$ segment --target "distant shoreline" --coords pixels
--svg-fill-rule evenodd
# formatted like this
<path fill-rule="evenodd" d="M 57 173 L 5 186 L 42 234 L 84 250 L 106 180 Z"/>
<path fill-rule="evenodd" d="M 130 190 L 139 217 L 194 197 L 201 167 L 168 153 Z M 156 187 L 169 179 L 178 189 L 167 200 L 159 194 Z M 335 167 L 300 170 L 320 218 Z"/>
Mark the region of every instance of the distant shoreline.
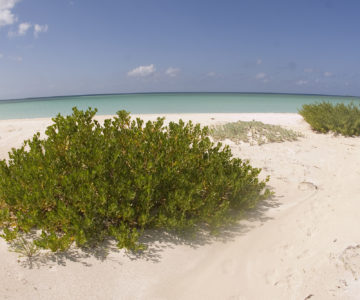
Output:
<path fill-rule="evenodd" d="M 304 93 L 306 94 L 296 93 L 258 92 L 208 92 L 205 91 L 201 92 L 140 92 L 118 93 L 110 93 L 88 94 L 84 94 L 62 95 L 49 96 L 33 97 L 20 98 L 4 99 L 0 99 L 0 103 L 9 103 L 39 101 L 45 101 L 51 99 L 74 97 L 110 96 L 123 95 L 159 95 L 174 94 L 172 95 L 179 94 L 228 94 L 251 95 L 274 95 L 287 96 L 285 95 L 294 96 L 311 96 L 328 97 L 332 97 L 351 98 L 360 99 L 360 94 L 359 96 L 351 95 L 342 95 L 320 94 L 312 94 Z"/>
<path fill-rule="evenodd" d="M 323 95 L 297 94 L 253 93 L 228 93 L 153 93 L 88 95 L 34 98 L 0 101 L 0 119 L 19 119 L 53 117 L 59 113 L 63 115 L 68 115 L 72 113 L 72 108 L 76 107 L 81 110 L 87 110 L 89 107 L 98 109 L 98 115 L 112 115 L 121 110 L 125 110 L 133 114 L 175 114 L 202 113 L 297 113 L 302 105 L 325 101 L 348 104 L 352 102 L 360 104 L 360 97 L 327 96 Z"/>

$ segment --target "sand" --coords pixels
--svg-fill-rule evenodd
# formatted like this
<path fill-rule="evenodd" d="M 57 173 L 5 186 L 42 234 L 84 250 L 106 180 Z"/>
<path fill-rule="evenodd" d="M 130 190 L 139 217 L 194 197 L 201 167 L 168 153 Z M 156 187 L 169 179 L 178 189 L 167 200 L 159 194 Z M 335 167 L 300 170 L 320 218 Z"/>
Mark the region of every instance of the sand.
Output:
<path fill-rule="evenodd" d="M 0 299 L 7 299 L 319 299 L 360 299 L 360 293 L 360 235 L 360 139 L 314 133 L 298 114 L 186 114 L 182 115 L 166 115 L 167 120 L 189 119 L 202 124 L 218 124 L 230 121 L 255 119 L 266 123 L 277 124 L 302 132 L 305 136 L 297 141 L 254 146 L 226 141 L 231 147 L 234 155 L 249 160 L 253 166 L 264 168 L 261 176 L 271 175 L 269 186 L 277 195 L 261 204 L 234 227 L 226 230 L 217 238 L 202 236 L 193 241 L 177 239 L 152 231 L 144 238 L 150 249 L 139 257 L 111 247 L 106 255 L 103 248 L 91 254 L 74 249 L 63 255 L 42 256 L 34 259 L 33 268 L 29 268 L 29 262 L 10 251 L 6 242 L 0 239 Z M 0 158 L 5 158 L 10 148 L 20 146 L 24 138 L 29 138 L 37 131 L 43 132 L 52 120 L 46 119 L 0 121 Z M 155 119 L 156 115 L 143 115 L 143 119 Z"/>

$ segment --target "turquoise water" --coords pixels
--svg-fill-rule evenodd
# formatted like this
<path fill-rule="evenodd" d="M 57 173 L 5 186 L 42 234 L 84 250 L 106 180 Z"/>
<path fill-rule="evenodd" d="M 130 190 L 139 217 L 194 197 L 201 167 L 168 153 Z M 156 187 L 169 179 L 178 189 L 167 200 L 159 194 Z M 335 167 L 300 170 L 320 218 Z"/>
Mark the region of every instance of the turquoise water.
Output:
<path fill-rule="evenodd" d="M 234 93 L 154 93 L 150 94 L 127 94 L 72 96 L 45 98 L 38 98 L 15 100 L 0 101 L 0 119 L 52 117 L 59 113 L 63 114 L 67 114 L 71 113 L 71 108 L 75 106 L 81 109 L 85 109 L 89 107 L 98 108 L 98 115 L 113 114 L 122 109 L 126 110 L 132 113 L 225 113 L 260 112 L 296 112 L 304 104 L 324 101 L 349 103 L 352 101 L 355 103 L 360 103 L 360 97 L 351 97 L 308 95 L 280 94 L 256 94 Z"/>

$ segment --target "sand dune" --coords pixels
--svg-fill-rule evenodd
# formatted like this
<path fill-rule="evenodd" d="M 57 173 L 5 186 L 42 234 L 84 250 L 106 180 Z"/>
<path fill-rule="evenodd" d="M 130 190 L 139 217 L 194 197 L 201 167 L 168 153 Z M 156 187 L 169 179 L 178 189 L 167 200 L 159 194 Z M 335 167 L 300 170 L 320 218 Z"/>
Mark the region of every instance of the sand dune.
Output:
<path fill-rule="evenodd" d="M 107 254 L 101 248 L 95 253 L 86 253 L 74 249 L 65 254 L 36 257 L 32 270 L 25 259 L 19 259 L 17 254 L 9 251 L 6 243 L 0 239 L 0 299 L 7 299 L 318 299 L 360 299 L 360 237 L 358 230 L 360 223 L 360 138 L 351 138 L 313 133 L 298 114 L 186 114 L 181 115 L 166 115 L 167 120 L 191 120 L 207 125 L 239 120 L 259 120 L 265 123 L 277 124 L 302 132 L 305 136 L 294 142 L 275 143 L 256 146 L 227 142 L 231 147 L 234 155 L 251 161 L 252 165 L 263 169 L 262 176 L 271 175 L 270 185 L 276 195 L 252 211 L 236 226 L 229 228 L 217 238 L 202 236 L 195 241 L 176 239 L 162 233 L 150 232 L 144 239 L 149 246 L 149 251 L 138 257 L 116 249 L 110 245 Z M 52 120 L 46 119 L 0 121 L 0 158 L 5 158 L 10 148 L 20 146 L 24 138 L 29 138 L 37 131 L 43 132 Z M 142 115 L 143 119 L 155 119 L 156 115 Z"/>

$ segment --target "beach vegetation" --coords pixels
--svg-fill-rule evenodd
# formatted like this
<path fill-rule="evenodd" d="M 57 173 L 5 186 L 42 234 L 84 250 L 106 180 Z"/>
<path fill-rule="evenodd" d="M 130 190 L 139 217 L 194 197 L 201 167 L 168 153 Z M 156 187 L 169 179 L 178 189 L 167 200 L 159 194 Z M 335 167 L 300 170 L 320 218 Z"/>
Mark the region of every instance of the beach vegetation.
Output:
<path fill-rule="evenodd" d="M 302 134 L 282 127 L 277 125 L 265 124 L 261 122 L 253 120 L 254 121 L 241 121 L 226 123 L 227 124 L 213 126 L 211 129 L 211 135 L 215 141 L 219 141 L 223 140 L 228 139 L 236 143 L 244 142 L 245 143 L 249 143 L 252 145 L 261 145 L 267 143 L 281 142 L 290 141 L 294 141 L 303 135 Z"/>
<path fill-rule="evenodd" d="M 328 102 L 320 102 L 322 103 L 308 104 L 303 105 L 299 112 L 306 122 L 310 124 L 311 128 L 317 132 L 324 133 L 332 132 L 336 134 L 340 134 L 346 136 L 360 136 L 360 105 L 356 105 L 353 103 L 346 105 L 342 103 L 333 104 Z"/>
<path fill-rule="evenodd" d="M 164 118 L 146 122 L 138 118 L 133 121 L 127 112 L 119 111 L 116 116 L 101 123 L 94 119 L 97 110 L 90 109 L 83 111 L 73 108 L 73 115 L 65 116 L 59 115 L 53 119 L 53 124 L 46 129 L 44 139 L 38 133 L 24 142 L 20 148 L 12 149 L 7 160 L 0 160 L 0 222 L 1 236 L 8 241 L 20 241 L 16 247 L 32 256 L 39 247 L 56 251 L 64 251 L 74 244 L 80 247 L 95 246 L 107 239 L 115 239 L 119 248 L 142 249 L 139 238 L 146 229 L 161 229 L 181 232 L 206 226 L 212 231 L 229 222 L 235 221 L 242 212 L 255 206 L 257 202 L 268 197 L 271 193 L 266 187 L 267 179 L 259 180 L 261 169 L 252 167 L 249 162 L 233 157 L 230 148 L 219 143 L 213 143 L 209 137 L 209 128 L 181 120 L 164 125 Z M 30 247 L 23 238 L 32 234 L 31 242 L 36 246 Z"/>
<path fill-rule="evenodd" d="M 25 235 L 21 235 L 16 238 L 10 241 L 10 251 L 14 252 L 18 254 L 19 254 L 19 259 L 22 258 L 26 258 L 30 268 L 34 267 L 33 266 L 33 260 L 38 257 L 40 256 L 40 249 L 37 245 L 33 243 L 31 237 L 25 238 Z"/>

